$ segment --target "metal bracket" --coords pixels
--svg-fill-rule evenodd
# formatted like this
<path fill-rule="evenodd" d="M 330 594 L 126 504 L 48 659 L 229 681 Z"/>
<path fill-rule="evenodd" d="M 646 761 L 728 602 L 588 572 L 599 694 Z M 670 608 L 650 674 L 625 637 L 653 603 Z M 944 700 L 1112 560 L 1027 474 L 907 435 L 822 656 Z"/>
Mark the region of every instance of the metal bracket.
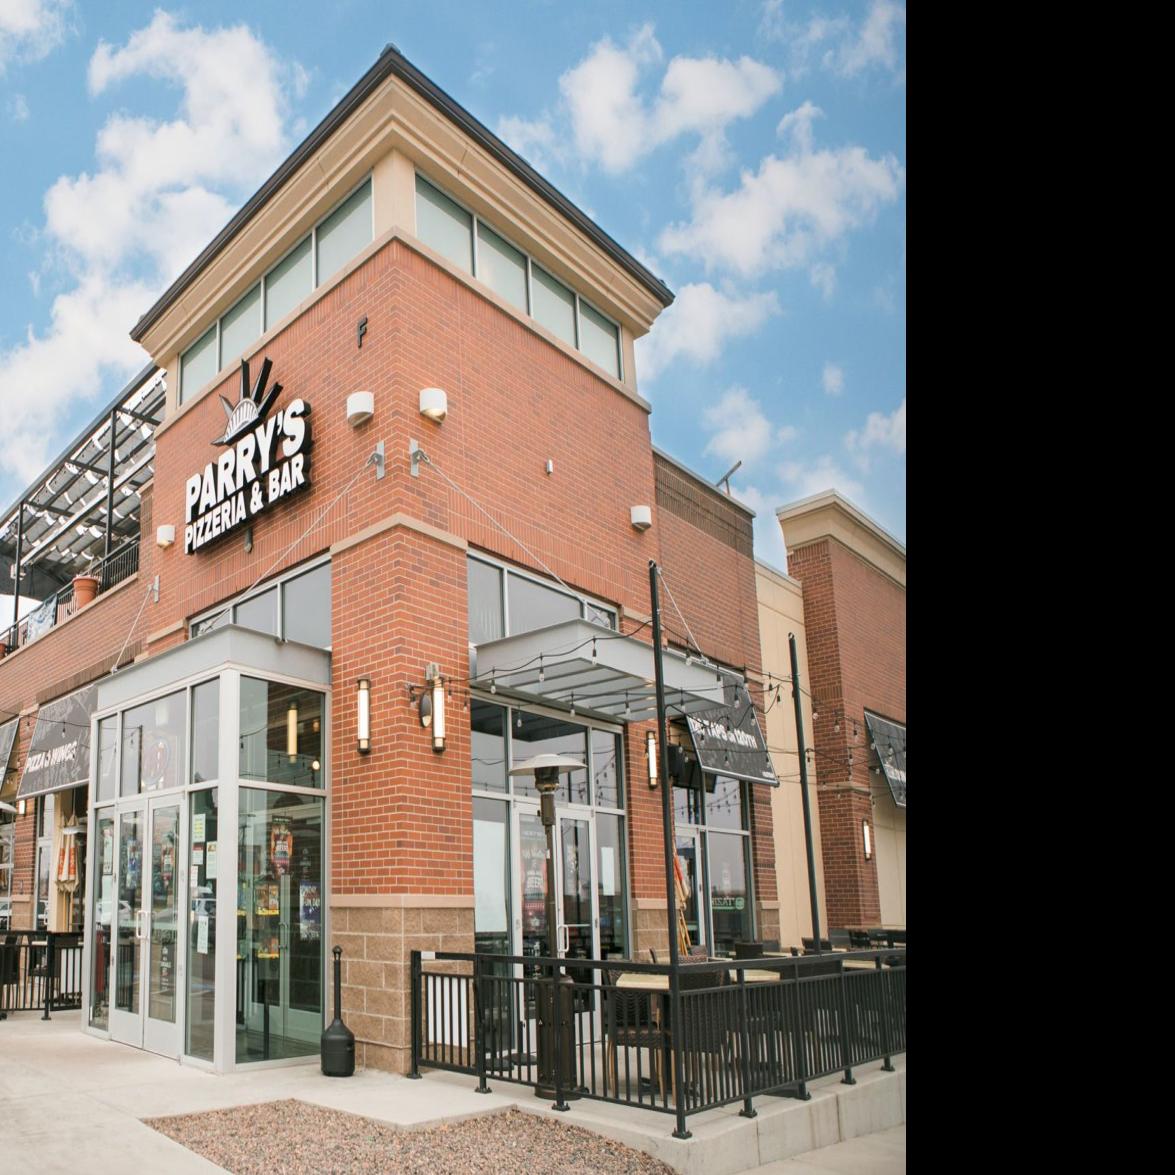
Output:
<path fill-rule="evenodd" d="M 410 475 L 413 477 L 418 477 L 422 451 L 418 442 L 414 439 L 410 439 L 408 449 L 410 461 Z"/>
<path fill-rule="evenodd" d="M 160 578 L 157 573 L 154 578 L 152 587 L 153 603 L 159 603 Z"/>
<path fill-rule="evenodd" d="M 376 445 L 371 458 L 376 467 L 376 479 L 380 480 L 384 478 L 386 471 L 385 442 L 381 439 Z"/>

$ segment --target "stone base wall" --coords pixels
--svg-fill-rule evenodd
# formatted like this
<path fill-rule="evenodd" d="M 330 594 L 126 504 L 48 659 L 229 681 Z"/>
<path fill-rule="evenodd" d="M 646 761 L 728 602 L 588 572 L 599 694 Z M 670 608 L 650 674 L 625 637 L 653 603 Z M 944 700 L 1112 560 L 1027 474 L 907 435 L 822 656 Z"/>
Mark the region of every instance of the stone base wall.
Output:
<path fill-rule="evenodd" d="M 779 901 L 762 901 L 757 904 L 756 914 L 757 938 L 761 940 L 775 939 L 780 941 L 781 947 L 785 948 L 794 944 L 784 943 L 780 940 L 781 929 Z"/>
<path fill-rule="evenodd" d="M 649 962 L 649 949 L 658 951 L 659 958 L 668 959 L 669 943 L 667 931 L 667 904 L 665 899 L 649 898 L 637 898 L 634 902 L 634 940 L 633 945 L 635 956 L 639 961 Z"/>
<path fill-rule="evenodd" d="M 444 895 L 344 895 L 331 901 L 332 930 L 331 945 L 342 947 L 342 1008 L 344 1024 L 356 1035 L 356 1067 L 369 1067 L 402 1074 L 409 1072 L 411 1056 L 411 1011 L 410 966 L 412 950 L 436 950 L 470 952 L 474 949 L 474 899 Z M 328 1007 L 333 1007 L 333 987 L 328 993 Z"/>

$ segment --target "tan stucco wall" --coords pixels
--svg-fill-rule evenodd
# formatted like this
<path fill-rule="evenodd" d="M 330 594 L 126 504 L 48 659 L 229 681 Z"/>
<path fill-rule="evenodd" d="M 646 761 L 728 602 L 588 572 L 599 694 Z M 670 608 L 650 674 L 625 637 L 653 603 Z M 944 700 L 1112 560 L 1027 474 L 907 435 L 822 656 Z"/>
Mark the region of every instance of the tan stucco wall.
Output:
<path fill-rule="evenodd" d="M 875 848 L 882 927 L 906 928 L 906 811 L 896 806 L 885 782 L 881 780 L 873 786 L 873 819 Z"/>
<path fill-rule="evenodd" d="M 801 937 L 812 934 L 807 866 L 793 701 L 789 685 L 784 684 L 779 704 L 771 705 L 766 717 L 766 736 L 780 784 L 772 793 L 781 946 L 800 945 Z M 764 678 L 769 672 L 775 679 L 790 678 L 789 632 L 796 634 L 801 685 L 810 691 L 801 586 L 794 580 L 758 562 L 756 568 L 759 619 Z M 808 782 L 822 932 L 827 933 L 821 853 L 816 766 L 809 755 Z M 806 746 L 814 746 L 810 695 L 801 694 Z"/>

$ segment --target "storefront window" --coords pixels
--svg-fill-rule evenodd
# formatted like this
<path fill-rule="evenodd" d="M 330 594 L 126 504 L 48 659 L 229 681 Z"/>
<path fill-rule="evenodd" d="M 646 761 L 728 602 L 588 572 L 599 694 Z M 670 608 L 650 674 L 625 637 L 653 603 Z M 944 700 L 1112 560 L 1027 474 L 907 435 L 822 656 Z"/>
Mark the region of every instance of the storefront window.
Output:
<path fill-rule="evenodd" d="M 747 888 L 746 854 L 748 838 L 735 834 L 710 832 L 708 836 L 708 865 L 710 901 L 713 925 L 713 940 L 715 953 L 733 953 L 734 942 L 749 940 L 752 936 L 752 922 L 749 896 Z"/>
<path fill-rule="evenodd" d="M 473 789 L 500 792 L 507 792 L 505 739 L 504 730 L 507 711 L 501 707 L 475 700 L 471 704 L 471 740 Z"/>
<path fill-rule="evenodd" d="M 599 807 L 619 808 L 623 806 L 623 796 L 619 776 L 620 754 L 620 735 L 605 731 L 592 730 L 591 735 L 593 785 L 593 803 Z"/>
<path fill-rule="evenodd" d="M 473 850 L 475 905 L 475 949 L 486 953 L 509 953 L 509 805 L 505 802 L 474 797 L 473 803 Z"/>
<path fill-rule="evenodd" d="M 331 644 L 331 564 L 325 563 L 304 574 L 288 580 L 282 585 L 283 599 L 283 623 L 285 639 L 327 649 Z"/>
<path fill-rule="evenodd" d="M 236 605 L 234 620 L 237 625 L 272 634 L 277 634 L 277 591 L 276 587 L 249 598 Z"/>
<path fill-rule="evenodd" d="M 123 724 L 121 760 L 121 795 L 126 796 L 178 786 L 183 783 L 183 761 L 187 723 L 185 691 L 180 691 L 154 700 L 123 713 Z"/>
<path fill-rule="evenodd" d="M 607 959 L 610 955 L 623 956 L 627 951 L 627 923 L 625 854 L 623 840 L 623 828 L 621 818 L 614 814 L 596 813 L 598 915 L 601 958 Z"/>
<path fill-rule="evenodd" d="M 240 739 L 239 772 L 241 778 L 297 786 L 318 788 L 325 786 L 322 766 L 324 709 L 323 694 L 293 686 L 242 676 L 240 683 Z"/>
<path fill-rule="evenodd" d="M 504 633 L 502 611 L 502 571 L 495 566 L 471 559 L 467 561 L 468 571 L 468 593 L 469 639 L 474 645 L 500 638 Z"/>
<path fill-rule="evenodd" d="M 531 580 L 518 576 L 510 576 L 508 595 L 510 633 L 516 634 L 581 617 L 581 605 L 578 599 Z"/>
<path fill-rule="evenodd" d="M 216 779 L 219 773 L 219 678 L 196 686 L 192 692 L 192 717 L 191 782 L 198 783 Z"/>
<path fill-rule="evenodd" d="M 216 1001 L 215 976 L 219 843 L 217 815 L 218 788 L 196 791 L 190 797 L 189 831 L 190 915 L 188 930 L 188 986 L 185 1054 L 213 1061 L 215 1010 Z"/>
<path fill-rule="evenodd" d="M 117 715 L 112 715 L 99 721 L 98 730 L 98 775 L 97 798 L 99 802 L 116 798 L 117 791 Z"/>
<path fill-rule="evenodd" d="M 109 978 L 114 906 L 114 809 L 104 809 L 97 817 L 95 824 L 96 846 L 95 876 L 94 925 L 91 953 L 92 968 L 90 989 L 91 993 L 90 1025 L 106 1031 L 109 1017 Z"/>
<path fill-rule="evenodd" d="M 575 757 L 585 764 L 585 769 L 559 772 L 556 803 L 588 804 L 586 728 L 545 716 L 516 710 L 513 715 L 514 726 L 511 732 L 511 756 L 513 764 L 517 765 L 541 754 L 549 753 Z M 533 777 L 523 775 L 513 777 L 515 795 L 538 796 Z"/>

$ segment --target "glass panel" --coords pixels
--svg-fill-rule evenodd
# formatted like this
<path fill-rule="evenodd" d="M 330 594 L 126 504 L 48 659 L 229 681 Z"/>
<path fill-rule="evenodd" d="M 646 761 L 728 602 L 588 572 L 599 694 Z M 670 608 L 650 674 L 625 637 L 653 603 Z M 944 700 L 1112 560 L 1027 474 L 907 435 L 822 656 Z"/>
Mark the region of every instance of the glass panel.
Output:
<path fill-rule="evenodd" d="M 468 578 L 467 596 L 468 600 L 469 640 L 475 644 L 503 637 L 501 569 L 471 558 L 467 560 Z"/>
<path fill-rule="evenodd" d="M 234 621 L 238 625 L 277 635 L 277 588 L 275 587 L 236 605 Z"/>
<path fill-rule="evenodd" d="M 698 824 L 702 823 L 701 800 L 701 794 L 695 789 L 674 785 L 673 794 L 675 824 Z"/>
<path fill-rule="evenodd" d="M 474 789 L 507 792 L 504 731 L 508 711 L 499 706 L 475 700 L 471 702 L 472 785 Z"/>
<path fill-rule="evenodd" d="M 580 349 L 590 359 L 617 379 L 620 375 L 618 330 L 616 326 L 580 299 Z"/>
<path fill-rule="evenodd" d="M 116 775 L 117 761 L 117 716 L 112 715 L 99 721 L 98 732 L 99 745 L 98 754 L 98 773 L 97 802 L 115 798 L 117 794 L 117 779 Z"/>
<path fill-rule="evenodd" d="M 232 607 L 225 607 L 221 612 L 192 623 L 191 636 L 195 637 L 232 623 Z"/>
<path fill-rule="evenodd" d="M 501 801 L 473 798 L 473 847 L 475 906 L 475 949 L 482 952 L 509 954 L 509 874 L 508 829 L 509 805 Z"/>
<path fill-rule="evenodd" d="M 752 923 L 746 883 L 746 850 L 750 839 L 741 835 L 726 833 L 711 833 L 708 837 L 710 896 L 715 952 L 733 953 L 733 942 L 750 940 L 752 934 Z"/>
<path fill-rule="evenodd" d="M 676 837 L 678 863 L 682 872 L 687 897 L 682 908 L 691 944 L 696 945 L 702 942 L 698 918 L 698 906 L 699 878 L 696 836 Z"/>
<path fill-rule="evenodd" d="M 418 175 L 416 179 L 416 206 L 417 234 L 420 240 L 464 270 L 472 274 L 472 216 Z"/>
<path fill-rule="evenodd" d="M 331 566 L 328 562 L 283 584 L 283 621 L 285 639 L 323 648 L 331 647 Z"/>
<path fill-rule="evenodd" d="M 11 905 L 12 877 L 15 865 L 15 815 L 0 813 L 0 928 L 6 931 L 11 928 Z"/>
<path fill-rule="evenodd" d="M 522 905 L 522 954 L 532 956 L 545 956 L 549 954 L 546 919 L 546 880 L 547 852 L 546 833 L 538 814 L 519 812 L 519 840 Z"/>
<path fill-rule="evenodd" d="M 108 1028 L 110 957 L 112 927 L 114 908 L 114 813 L 108 810 L 96 816 L 97 859 L 95 863 L 95 894 L 93 927 L 90 1020 L 91 1025 L 104 1030 Z"/>
<path fill-rule="evenodd" d="M 566 958 L 593 958 L 591 871 L 590 831 L 588 820 L 565 819 L 559 821 L 561 844 L 562 921 L 567 928 L 568 940 Z"/>
<path fill-rule="evenodd" d="M 191 782 L 200 783 L 218 778 L 219 770 L 219 678 L 197 685 L 192 692 L 192 721 Z"/>
<path fill-rule="evenodd" d="M 44 841 L 37 845 L 36 911 L 36 929 L 45 931 L 48 927 L 49 888 L 52 846 L 50 841 Z"/>
<path fill-rule="evenodd" d="M 322 900 L 323 799 L 245 788 L 240 789 L 238 854 L 239 886 L 237 905 L 238 972 L 236 1058 L 238 1062 L 317 1054 L 322 1026 Z"/>
<path fill-rule="evenodd" d="M 370 179 L 317 227 L 317 281 L 320 285 L 334 274 L 372 241 L 371 184 Z"/>
<path fill-rule="evenodd" d="M 176 1010 L 177 930 L 177 871 L 179 863 L 179 804 L 158 807 L 151 812 L 151 890 L 148 995 L 148 1014 L 150 1018 L 169 1023 L 175 1023 Z"/>
<path fill-rule="evenodd" d="M 596 806 L 616 808 L 623 806 L 622 790 L 619 785 L 620 736 L 594 729 L 591 733 L 593 783 L 593 802 Z"/>
<path fill-rule="evenodd" d="M 181 356 L 180 404 L 195 394 L 216 375 L 218 370 L 217 339 L 216 325 L 214 324 L 205 334 Z"/>
<path fill-rule="evenodd" d="M 265 276 L 265 329 L 267 330 L 287 314 L 313 291 L 313 282 L 311 248 L 311 237 L 307 236 L 295 249 Z"/>
<path fill-rule="evenodd" d="M 189 827 L 190 846 L 189 861 L 192 883 L 189 893 L 190 911 L 188 938 L 186 1054 L 212 1062 L 214 1043 L 216 929 L 216 905 L 218 878 L 218 836 L 217 813 L 218 789 L 213 788 L 195 792 L 190 796 Z"/>
<path fill-rule="evenodd" d="M 586 728 L 556 719 L 531 713 L 515 712 L 514 719 L 515 725 L 511 732 L 511 764 L 516 765 L 544 753 L 569 755 L 577 758 L 586 764 Z M 555 795 L 557 802 L 588 804 L 587 770 L 561 771 Z M 513 776 L 515 794 L 534 796 L 538 795 L 532 776 Z"/>
<path fill-rule="evenodd" d="M 220 368 L 224 367 L 240 357 L 250 344 L 262 334 L 260 301 L 261 297 L 259 282 L 235 304 L 221 319 L 220 350 Z"/>
<path fill-rule="evenodd" d="M 296 687 L 242 676 L 240 683 L 240 778 L 314 788 L 325 786 L 322 766 L 323 740 L 324 694 Z"/>
<path fill-rule="evenodd" d="M 121 764 L 121 795 L 131 796 L 144 792 L 179 786 L 184 782 L 182 775 L 187 721 L 185 691 L 180 691 L 151 701 L 124 713 L 123 722 Z"/>
<path fill-rule="evenodd" d="M 484 282 L 524 312 L 527 308 L 526 260 L 524 255 L 479 221 L 478 226 L 478 277 Z"/>
<path fill-rule="evenodd" d="M 597 881 L 600 957 L 623 956 L 627 954 L 626 857 L 623 838 L 623 822 L 619 816 L 600 813 L 596 817 L 597 857 Z"/>
<path fill-rule="evenodd" d="M 139 941 L 135 932 L 141 910 L 143 893 L 141 824 L 143 819 L 143 812 L 125 812 L 120 814 L 119 835 L 119 861 L 118 906 L 116 913 L 117 947 L 115 974 L 115 1006 L 120 1010 L 139 1013 Z"/>
<path fill-rule="evenodd" d="M 707 792 L 705 802 L 707 827 L 729 829 L 742 829 L 746 826 L 743 817 L 741 782 L 731 777 L 706 775 Z"/>
<path fill-rule="evenodd" d="M 585 602 L 584 609 L 584 618 L 593 623 L 615 630 L 616 626 L 616 615 L 614 611 L 594 605 L 589 602 Z"/>
<path fill-rule="evenodd" d="M 575 300 L 572 292 L 538 266 L 532 264 L 532 313 L 534 318 L 570 345 L 575 346 Z"/>
<path fill-rule="evenodd" d="M 571 619 L 581 618 L 581 605 L 578 599 L 534 581 L 510 574 L 508 583 L 510 635 L 514 635 Z"/>

